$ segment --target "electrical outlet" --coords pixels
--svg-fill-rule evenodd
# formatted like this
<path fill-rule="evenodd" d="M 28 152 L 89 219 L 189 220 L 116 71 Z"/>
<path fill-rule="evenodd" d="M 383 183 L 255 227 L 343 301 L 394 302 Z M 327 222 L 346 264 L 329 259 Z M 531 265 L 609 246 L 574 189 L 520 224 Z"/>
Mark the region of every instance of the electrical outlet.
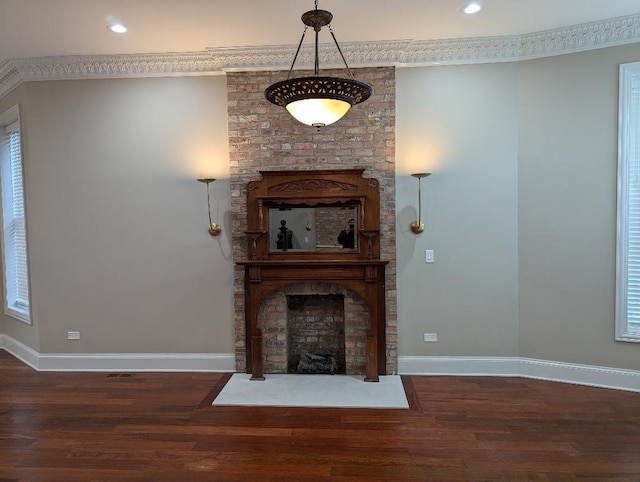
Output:
<path fill-rule="evenodd" d="M 437 342 L 437 334 L 435 333 L 424 333 L 424 342 Z"/>
<path fill-rule="evenodd" d="M 78 340 L 80 339 L 80 335 L 79 331 L 68 331 L 67 336 L 69 341 L 70 340 Z"/>

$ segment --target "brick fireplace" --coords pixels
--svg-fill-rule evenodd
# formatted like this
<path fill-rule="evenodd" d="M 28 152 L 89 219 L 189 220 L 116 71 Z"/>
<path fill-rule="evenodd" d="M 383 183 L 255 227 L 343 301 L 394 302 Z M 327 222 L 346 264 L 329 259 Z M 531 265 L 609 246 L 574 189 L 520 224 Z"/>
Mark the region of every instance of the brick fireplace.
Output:
<path fill-rule="evenodd" d="M 286 110 L 272 105 L 264 99 L 263 92 L 268 85 L 286 77 L 286 72 L 227 72 L 229 133 L 231 172 L 233 258 L 237 261 L 249 258 L 250 242 L 245 232 L 247 228 L 247 184 L 262 179 L 258 171 L 364 168 L 366 176 L 378 179 L 380 195 L 380 223 L 379 246 L 381 256 L 388 261 L 385 273 L 385 333 L 386 373 L 397 373 L 397 310 L 395 284 L 395 74 L 393 68 L 354 69 L 355 77 L 372 85 L 375 94 L 366 102 L 356 106 L 340 121 L 319 131 L 300 124 L 289 116 Z M 264 329 L 272 313 L 285 309 L 287 294 L 323 294 L 319 284 L 311 280 L 281 288 L 266 299 L 260 308 L 259 321 L 264 331 L 263 350 L 265 372 L 287 372 L 286 356 L 278 344 L 289 336 L 282 332 L 283 328 Z M 347 373 L 362 373 L 364 364 L 363 332 L 370 321 L 368 311 L 360 296 L 341 286 L 328 291 L 345 297 L 345 364 Z M 234 277 L 236 352 L 236 370 L 246 372 L 246 351 L 247 347 L 245 309 L 245 274 L 243 266 L 236 266 Z M 352 329 L 354 338 L 349 337 Z"/>

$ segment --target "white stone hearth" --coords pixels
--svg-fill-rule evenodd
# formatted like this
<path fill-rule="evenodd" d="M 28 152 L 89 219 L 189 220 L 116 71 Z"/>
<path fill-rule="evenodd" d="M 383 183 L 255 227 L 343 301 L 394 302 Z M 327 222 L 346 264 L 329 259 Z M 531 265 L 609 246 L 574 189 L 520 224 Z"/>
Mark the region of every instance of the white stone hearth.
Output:
<path fill-rule="evenodd" d="M 213 402 L 212 406 L 269 406 L 298 407 L 408 409 L 409 407 L 400 376 L 380 376 L 380 382 L 364 382 L 361 376 L 276 374 L 267 375 L 264 381 L 250 381 L 251 374 L 235 373 Z"/>

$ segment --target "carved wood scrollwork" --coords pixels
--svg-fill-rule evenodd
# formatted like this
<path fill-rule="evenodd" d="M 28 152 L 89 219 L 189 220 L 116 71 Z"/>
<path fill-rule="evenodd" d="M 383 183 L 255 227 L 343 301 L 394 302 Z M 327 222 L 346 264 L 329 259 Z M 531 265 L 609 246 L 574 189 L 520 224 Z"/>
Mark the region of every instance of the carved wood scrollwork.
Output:
<path fill-rule="evenodd" d="M 299 181 L 287 182 L 274 186 L 270 189 L 270 193 L 303 192 L 311 195 L 317 192 L 324 192 L 345 191 L 352 192 L 357 191 L 357 186 L 352 184 L 324 179 L 306 179 Z"/>

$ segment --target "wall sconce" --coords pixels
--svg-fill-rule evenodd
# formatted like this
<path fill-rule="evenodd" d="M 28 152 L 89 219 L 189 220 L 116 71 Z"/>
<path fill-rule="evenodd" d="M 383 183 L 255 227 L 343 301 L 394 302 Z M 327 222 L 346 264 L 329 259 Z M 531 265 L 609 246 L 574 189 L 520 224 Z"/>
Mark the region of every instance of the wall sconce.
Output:
<path fill-rule="evenodd" d="M 431 175 L 431 173 L 415 173 L 410 175 L 418 180 L 418 221 L 411 221 L 410 227 L 413 233 L 418 234 L 422 233 L 424 230 L 424 224 L 421 218 L 421 179 Z"/>
<path fill-rule="evenodd" d="M 217 179 L 211 178 L 199 178 L 198 181 L 206 184 L 207 194 L 207 201 L 209 222 L 208 231 L 211 236 L 218 236 L 221 232 L 221 227 L 218 223 L 213 223 L 211 219 L 211 209 L 209 187 L 210 183 L 214 182 Z"/>

